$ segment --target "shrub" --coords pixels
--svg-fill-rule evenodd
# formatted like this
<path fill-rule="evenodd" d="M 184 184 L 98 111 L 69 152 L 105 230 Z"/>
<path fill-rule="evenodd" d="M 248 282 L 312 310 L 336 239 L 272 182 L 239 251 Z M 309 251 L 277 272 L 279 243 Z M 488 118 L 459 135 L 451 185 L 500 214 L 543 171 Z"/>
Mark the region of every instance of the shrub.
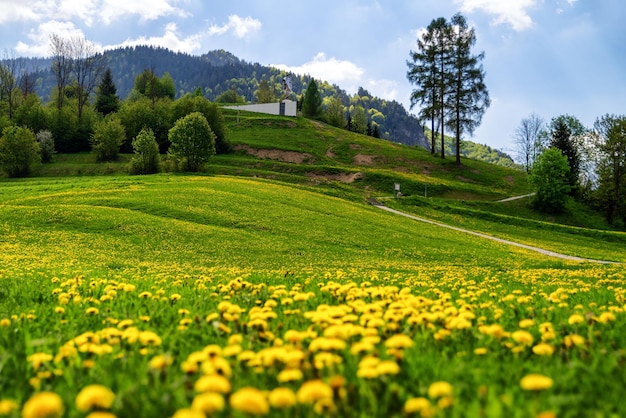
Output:
<path fill-rule="evenodd" d="M 14 126 L 10 126 L 3 129 L 0 139 L 0 163 L 4 172 L 10 177 L 26 177 L 30 172 L 32 164 L 39 162 L 41 158 L 40 151 L 40 147 L 33 132 L 27 128 Z"/>
<path fill-rule="evenodd" d="M 36 136 L 37 141 L 39 144 L 41 152 L 41 163 L 48 163 L 52 162 L 52 158 L 55 151 L 55 146 L 53 138 L 51 132 L 47 130 L 42 130 L 37 133 Z"/>
<path fill-rule="evenodd" d="M 125 131 L 120 120 L 117 116 L 110 114 L 101 121 L 96 124 L 95 128 L 90 140 L 92 151 L 95 155 L 98 162 L 111 161 L 116 161 L 119 155 L 119 150 L 125 139 Z"/>
<path fill-rule="evenodd" d="M 181 166 L 186 171 L 195 172 L 201 170 L 203 166 L 211 156 L 215 154 L 215 135 L 205 117 L 200 112 L 194 112 L 176 121 L 175 125 L 170 129 L 168 137 L 171 143 L 170 154 L 181 161 Z"/>
<path fill-rule="evenodd" d="M 150 128 L 143 128 L 132 142 L 133 149 L 135 154 L 132 158 L 130 164 L 130 172 L 133 174 L 147 174 L 158 173 L 160 166 L 160 162 L 159 147 L 154 134 Z"/>

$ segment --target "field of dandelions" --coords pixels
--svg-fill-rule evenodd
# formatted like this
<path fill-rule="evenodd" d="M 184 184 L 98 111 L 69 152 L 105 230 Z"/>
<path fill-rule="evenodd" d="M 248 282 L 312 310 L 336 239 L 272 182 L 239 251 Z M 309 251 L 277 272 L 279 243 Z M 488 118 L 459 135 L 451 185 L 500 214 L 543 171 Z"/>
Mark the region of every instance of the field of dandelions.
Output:
<path fill-rule="evenodd" d="M 166 176 L 133 181 L 104 179 L 5 183 L 0 186 L 0 416 L 15 417 L 274 417 L 626 417 L 626 275 L 622 265 L 594 265 L 559 261 L 424 225 L 408 222 L 364 206 L 273 183 L 239 179 Z"/>

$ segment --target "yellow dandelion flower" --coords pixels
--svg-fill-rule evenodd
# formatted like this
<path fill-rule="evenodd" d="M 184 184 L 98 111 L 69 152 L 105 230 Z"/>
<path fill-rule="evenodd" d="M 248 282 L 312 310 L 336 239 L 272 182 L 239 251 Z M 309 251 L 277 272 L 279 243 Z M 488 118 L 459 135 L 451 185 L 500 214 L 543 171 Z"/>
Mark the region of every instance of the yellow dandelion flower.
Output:
<path fill-rule="evenodd" d="M 53 360 L 53 356 L 50 354 L 41 352 L 37 352 L 27 357 L 27 361 L 29 361 L 32 365 L 33 369 L 36 371 L 40 368 L 42 364 L 49 362 Z"/>
<path fill-rule="evenodd" d="M 287 369 L 280 372 L 277 377 L 278 382 L 284 383 L 287 382 L 295 381 L 299 381 L 303 379 L 303 374 L 301 370 L 299 369 Z"/>
<path fill-rule="evenodd" d="M 19 404 L 16 402 L 12 400 L 4 399 L 6 400 L 0 400 L 0 415 L 8 415 L 15 411 L 19 408 Z"/>
<path fill-rule="evenodd" d="M 236 345 L 230 345 L 225 347 L 222 351 L 222 356 L 227 357 L 234 357 L 236 356 L 243 351 L 242 347 L 238 344 L 234 344 Z"/>
<path fill-rule="evenodd" d="M 184 408 L 176 411 L 172 418 L 206 418 L 204 413 L 198 410 L 193 409 L 189 408 Z"/>
<path fill-rule="evenodd" d="M 80 391 L 75 400 L 76 407 L 79 411 L 86 412 L 93 409 L 109 409 L 111 406 L 115 398 L 115 394 L 105 386 L 97 384 L 94 384 L 87 386 Z"/>
<path fill-rule="evenodd" d="M 536 391 L 545 390 L 551 388 L 553 384 L 553 380 L 549 377 L 543 375 L 537 374 L 529 374 L 521 378 L 520 385 L 523 390 L 532 391 Z"/>
<path fill-rule="evenodd" d="M 243 336 L 240 334 L 235 334 L 228 337 L 228 345 L 240 345 L 243 341 Z"/>
<path fill-rule="evenodd" d="M 523 330 L 519 330 L 512 333 L 511 336 L 512 339 L 519 344 L 532 345 L 534 341 L 534 339 L 531 333 L 527 331 Z"/>
<path fill-rule="evenodd" d="M 428 389 L 428 394 L 430 398 L 435 398 L 447 396 L 451 396 L 453 392 L 453 388 L 451 384 L 445 381 L 439 381 L 431 384 Z"/>
<path fill-rule="evenodd" d="M 172 364 L 173 360 L 169 355 L 157 355 L 151 359 L 149 363 L 149 367 L 154 370 L 163 370 L 165 369 Z"/>
<path fill-rule="evenodd" d="M 564 337 L 563 342 L 563 343 L 568 349 L 572 346 L 580 346 L 584 344 L 585 342 L 585 338 L 577 334 L 572 334 Z"/>
<path fill-rule="evenodd" d="M 413 340 L 408 336 L 404 334 L 395 334 L 386 340 L 384 344 L 387 348 L 411 348 L 414 344 Z"/>
<path fill-rule="evenodd" d="M 359 368 L 357 372 L 357 377 L 363 378 L 366 379 L 374 379 L 379 377 L 379 373 L 377 368 L 375 367 L 366 367 L 364 368 Z"/>
<path fill-rule="evenodd" d="M 145 346 L 160 346 L 162 342 L 161 338 L 155 333 L 151 331 L 140 331 L 137 337 L 140 343 Z"/>
<path fill-rule="evenodd" d="M 31 397 L 24 405 L 22 411 L 22 418 L 57 418 L 62 416 L 64 411 L 63 403 L 59 395 L 53 392 L 39 392 Z"/>
<path fill-rule="evenodd" d="M 441 397 L 437 402 L 437 406 L 441 409 L 445 409 L 448 408 L 453 405 L 453 397 L 449 396 L 443 396 L 445 397 Z"/>
<path fill-rule="evenodd" d="M 207 392 L 196 395 L 192 402 L 191 408 L 202 412 L 205 414 L 212 414 L 218 411 L 223 410 L 225 406 L 225 402 L 224 398 L 220 393 L 210 392 Z"/>
<path fill-rule="evenodd" d="M 485 355 L 488 351 L 489 350 L 485 347 L 479 347 L 473 350 L 476 355 Z"/>
<path fill-rule="evenodd" d="M 616 319 L 616 317 L 614 313 L 612 312 L 603 312 L 600 316 L 596 318 L 597 321 L 601 323 L 606 323 L 617 320 Z"/>
<path fill-rule="evenodd" d="M 269 404 L 263 392 L 253 387 L 244 387 L 231 395 L 229 402 L 231 407 L 236 410 L 253 415 L 266 415 L 269 411 Z"/>
<path fill-rule="evenodd" d="M 328 398 L 332 398 L 333 394 L 332 388 L 321 380 L 311 380 L 302 384 L 296 394 L 298 402 L 302 404 L 311 404 L 321 399 Z"/>
<path fill-rule="evenodd" d="M 107 411 L 94 411 L 90 413 L 84 418 L 116 418 L 116 415 Z"/>
<path fill-rule="evenodd" d="M 549 356 L 553 354 L 555 349 L 553 345 L 545 343 L 542 342 L 534 346 L 533 345 L 532 351 L 537 355 L 542 355 Z"/>
<path fill-rule="evenodd" d="M 296 404 L 297 400 L 296 395 L 291 389 L 284 387 L 279 387 L 271 391 L 268 396 L 270 405 L 275 408 L 282 409 L 291 407 Z"/>
<path fill-rule="evenodd" d="M 430 401 L 426 398 L 422 397 L 415 397 L 407 400 L 404 405 L 404 413 L 409 414 L 421 413 L 422 411 L 426 411 L 430 409 L 431 405 Z"/>
<path fill-rule="evenodd" d="M 523 329 L 531 327 L 535 324 L 535 321 L 532 319 L 523 319 L 519 321 L 519 327 Z"/>
<path fill-rule="evenodd" d="M 195 383 L 194 388 L 196 392 L 214 392 L 224 394 L 228 394 L 231 390 L 231 385 L 229 380 L 225 377 L 221 375 L 204 375 L 199 378 Z"/>
<path fill-rule="evenodd" d="M 545 412 L 541 412 L 536 418 L 555 418 L 558 416 L 552 411 L 543 411 Z"/>
<path fill-rule="evenodd" d="M 94 307 L 90 307 L 86 309 L 85 313 L 88 315 L 97 315 L 99 312 L 98 308 Z"/>
<path fill-rule="evenodd" d="M 3 318 L 1 319 L 0 320 L 0 327 L 7 327 L 11 325 L 11 320 L 7 318 Z"/>
<path fill-rule="evenodd" d="M 583 316 L 579 314 L 574 314 L 570 316 L 568 320 L 568 324 L 573 325 L 581 323 L 583 323 L 585 320 Z"/>
<path fill-rule="evenodd" d="M 334 403 L 332 398 L 324 398 L 315 402 L 313 406 L 313 410 L 319 415 L 326 416 L 334 414 L 336 411 L 336 407 Z"/>
<path fill-rule="evenodd" d="M 398 364 L 394 361 L 390 360 L 384 360 L 386 361 L 381 361 L 376 367 L 376 371 L 377 371 L 379 375 L 396 374 L 400 373 L 400 368 Z"/>
<path fill-rule="evenodd" d="M 176 294 L 172 294 L 169 299 L 172 302 L 176 302 L 183 298 L 182 297 L 180 294 L 174 293 Z"/>

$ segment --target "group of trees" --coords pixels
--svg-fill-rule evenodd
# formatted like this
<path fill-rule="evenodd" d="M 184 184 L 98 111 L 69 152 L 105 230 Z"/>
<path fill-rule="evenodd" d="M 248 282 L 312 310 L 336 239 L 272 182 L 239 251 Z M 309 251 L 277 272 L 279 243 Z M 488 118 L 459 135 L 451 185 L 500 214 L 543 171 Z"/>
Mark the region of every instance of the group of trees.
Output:
<path fill-rule="evenodd" d="M 605 115 L 597 118 L 592 128 L 585 127 L 575 116 L 563 115 L 552 118 L 548 124 L 539 116 L 533 113 L 522 119 L 514 135 L 518 159 L 530 174 L 537 189 L 535 202 L 540 209 L 553 212 L 563 211 L 568 195 L 584 202 L 595 208 L 604 212 L 608 222 L 623 227 L 626 223 L 626 115 Z"/>
<path fill-rule="evenodd" d="M 466 19 L 460 14 L 455 14 L 449 22 L 443 17 L 433 20 L 417 41 L 418 51 L 411 51 L 411 60 L 407 62 L 408 68 L 407 79 L 418 87 L 411 94 L 411 107 L 417 104 L 422 105 L 418 116 L 423 120 L 431 120 L 431 133 L 440 132 L 441 146 L 441 158 L 445 157 L 444 133 L 446 127 L 454 133 L 456 144 L 456 162 L 460 165 L 461 136 L 466 133 L 472 134 L 481 121 L 482 116 L 490 104 L 489 94 L 484 81 L 485 73 L 481 64 L 484 54 L 474 55 L 471 50 L 477 40 L 474 29 L 468 26 Z M 435 136 L 433 133 L 431 141 L 431 153 L 435 153 Z"/>
<path fill-rule="evenodd" d="M 65 39 L 53 34 L 50 39 L 51 69 L 57 84 L 50 90 L 50 99 L 47 104 L 21 80 L 29 78 L 16 59 L 0 61 L 0 162 L 6 174 L 12 176 L 27 176 L 34 161 L 51 162 L 54 152 L 73 152 L 92 151 L 98 161 L 116 160 L 120 152 L 134 152 L 135 156 L 131 163 L 131 171 L 140 173 L 155 172 L 159 166 L 159 154 L 167 153 L 181 169 L 193 171 L 200 169 L 202 162 L 212 154 L 228 152 L 230 148 L 222 115 L 217 105 L 204 98 L 199 91 L 175 99 L 176 92 L 173 78 L 166 72 L 159 78 L 152 69 L 147 69 L 136 76 L 134 88 L 125 100 L 120 99 L 110 70 L 106 66 L 106 57 L 94 52 L 90 44 L 82 38 Z M 190 137 L 179 133 L 195 133 Z"/>

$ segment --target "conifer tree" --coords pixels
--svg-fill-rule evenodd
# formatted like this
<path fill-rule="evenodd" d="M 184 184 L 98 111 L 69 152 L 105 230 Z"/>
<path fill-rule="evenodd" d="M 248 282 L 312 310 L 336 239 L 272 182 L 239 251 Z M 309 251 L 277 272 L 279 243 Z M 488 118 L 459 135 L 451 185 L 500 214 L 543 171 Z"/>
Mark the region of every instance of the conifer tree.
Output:
<path fill-rule="evenodd" d="M 118 111 L 120 106 L 120 101 L 117 95 L 117 89 L 113 81 L 111 72 L 108 68 L 105 72 L 98 88 L 96 102 L 96 110 L 105 116 Z"/>
<path fill-rule="evenodd" d="M 308 86 L 303 100 L 302 109 L 303 116 L 313 118 L 315 118 L 319 116 L 321 112 L 321 108 L 322 100 L 316 83 L 314 79 L 311 79 Z"/>

